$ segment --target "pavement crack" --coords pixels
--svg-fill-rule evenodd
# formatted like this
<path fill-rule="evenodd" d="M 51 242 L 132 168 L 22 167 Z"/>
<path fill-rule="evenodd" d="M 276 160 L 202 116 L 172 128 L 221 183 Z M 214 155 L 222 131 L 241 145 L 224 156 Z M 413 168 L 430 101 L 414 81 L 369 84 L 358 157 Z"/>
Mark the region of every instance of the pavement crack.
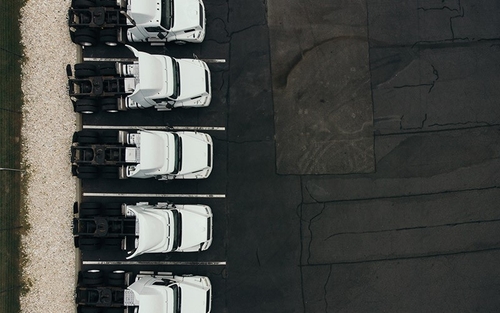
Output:
<path fill-rule="evenodd" d="M 337 262 L 320 263 L 301 265 L 303 267 L 325 266 L 330 265 L 343 265 L 360 264 L 397 261 L 419 259 L 434 258 L 455 256 L 487 252 L 493 252 L 500 251 L 500 247 L 491 247 L 487 248 L 469 250 L 455 251 L 436 253 L 416 255 L 403 256 L 399 257 L 377 258 L 372 259 L 354 260 L 339 261 Z"/>
<path fill-rule="evenodd" d="M 330 280 L 332 273 L 332 269 L 333 265 L 330 264 L 329 267 L 329 272 L 327 278 L 323 287 L 324 294 L 323 296 L 325 304 L 325 313 L 328 313 L 328 306 L 329 306 L 327 294 L 328 294 L 328 291 L 327 286 Z"/>
<path fill-rule="evenodd" d="M 402 195 L 394 195 L 374 197 L 359 198 L 339 199 L 320 202 L 325 204 L 334 203 L 342 203 L 349 202 L 368 201 L 389 199 L 397 199 L 418 197 L 449 194 L 465 192 L 483 191 L 486 190 L 500 189 L 500 186 L 493 186 L 483 187 L 462 189 L 450 190 L 446 190 L 434 192 L 418 193 Z M 304 204 L 309 204 L 320 203 L 316 201 L 314 202 L 304 202 Z"/>
<path fill-rule="evenodd" d="M 414 131 L 393 132 L 383 133 L 379 131 L 373 135 L 377 137 L 390 136 L 396 136 L 414 134 L 434 133 L 441 132 L 446 132 L 459 131 L 490 127 L 499 127 L 500 123 L 496 123 L 478 122 L 480 124 L 467 127 L 446 128 L 444 129 L 430 129 Z M 467 122 L 459 122 L 455 123 L 435 124 L 428 125 L 430 126 L 428 127 L 439 126 L 465 125 L 469 124 Z"/>
<path fill-rule="evenodd" d="M 353 235 L 372 234 L 392 232 L 396 232 L 403 231 L 421 229 L 429 229 L 447 227 L 452 227 L 464 225 L 474 224 L 491 223 L 500 222 L 500 219 L 491 219 L 489 220 L 477 220 L 461 222 L 450 223 L 434 225 L 417 226 L 409 227 L 396 228 L 392 229 L 378 230 L 360 231 L 340 232 L 332 234 L 323 240 L 326 241 L 337 236 L 346 235 Z"/>
<path fill-rule="evenodd" d="M 432 69 L 433 69 L 432 73 L 434 74 L 434 79 L 431 83 L 419 84 L 413 84 L 415 85 L 409 84 L 405 85 L 395 86 L 392 88 L 398 89 L 402 88 L 406 88 L 411 87 L 411 88 L 416 87 L 430 86 L 429 87 L 428 93 L 430 93 L 434 87 L 435 83 L 439 80 L 439 73 L 435 67 L 431 64 Z"/>
<path fill-rule="evenodd" d="M 299 260 L 300 281 L 301 296 L 302 300 L 303 312 L 306 312 L 306 304 L 304 288 L 304 279 L 302 263 L 303 255 L 303 224 L 304 220 L 303 219 L 303 205 L 304 201 L 303 188 L 301 189 L 301 202 L 296 209 L 296 213 L 299 218 L 299 241 L 300 245 Z M 302 187 L 303 181 L 303 177 L 299 175 L 300 181 L 300 186 Z"/>
<path fill-rule="evenodd" d="M 325 204 L 323 204 L 321 211 L 312 217 L 308 222 L 308 229 L 310 237 L 308 245 L 308 251 L 307 264 L 311 263 L 310 262 L 311 254 L 311 247 L 313 239 L 313 232 L 311 228 L 313 220 L 320 216 L 323 212 L 325 208 Z"/>
<path fill-rule="evenodd" d="M 436 7 L 430 8 L 418 7 L 417 10 L 429 11 L 438 10 L 445 10 L 459 12 L 459 10 L 457 9 L 453 9 L 447 6 L 442 6 L 444 7 Z"/>
<path fill-rule="evenodd" d="M 420 126 L 418 127 L 403 127 L 402 122 L 403 124 L 403 121 L 404 115 L 401 116 L 400 121 L 399 129 L 402 130 L 418 130 L 423 129 L 425 123 L 427 119 L 427 114 L 428 113 L 424 114 L 424 119 L 422 121 Z"/>

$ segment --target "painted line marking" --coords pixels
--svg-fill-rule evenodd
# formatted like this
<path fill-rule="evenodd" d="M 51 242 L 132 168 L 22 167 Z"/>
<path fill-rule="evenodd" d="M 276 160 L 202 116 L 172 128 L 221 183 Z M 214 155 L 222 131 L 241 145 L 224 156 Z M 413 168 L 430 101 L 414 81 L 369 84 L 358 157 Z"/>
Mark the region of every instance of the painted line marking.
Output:
<path fill-rule="evenodd" d="M 226 60 L 224 59 L 199 59 L 207 63 L 226 63 Z"/>
<path fill-rule="evenodd" d="M 130 62 L 137 61 L 137 58 L 103 58 L 89 57 L 85 57 L 84 56 L 83 61 L 90 62 Z"/>
<path fill-rule="evenodd" d="M 132 62 L 137 61 L 137 58 L 105 58 L 89 57 L 85 57 L 84 56 L 83 61 L 90 62 Z M 198 59 L 208 63 L 226 63 L 226 59 Z M 198 58 L 193 58 L 196 59 Z"/>
<path fill-rule="evenodd" d="M 224 194 L 152 194 L 130 193 L 85 193 L 84 191 L 83 196 L 88 197 L 137 197 L 160 198 L 217 198 L 222 199 L 227 196 Z"/>
<path fill-rule="evenodd" d="M 116 129 L 120 130 L 127 129 L 140 130 L 144 129 L 155 130 L 194 130 L 217 131 L 225 131 L 225 127 L 198 126 L 117 126 L 95 125 L 83 125 L 82 128 L 85 129 Z"/>
<path fill-rule="evenodd" d="M 226 266 L 226 261 L 83 261 L 82 264 L 85 265 L 114 265 L 112 266 L 121 265 L 145 265 L 149 266 L 162 265 L 167 265 L 174 266 L 172 265 L 195 266 Z"/>

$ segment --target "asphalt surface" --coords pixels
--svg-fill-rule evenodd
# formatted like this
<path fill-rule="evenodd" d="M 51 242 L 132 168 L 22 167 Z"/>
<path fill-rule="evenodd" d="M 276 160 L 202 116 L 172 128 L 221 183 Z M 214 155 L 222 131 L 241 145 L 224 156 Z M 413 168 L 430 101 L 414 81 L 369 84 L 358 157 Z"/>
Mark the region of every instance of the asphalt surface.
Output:
<path fill-rule="evenodd" d="M 499 4 L 494 1 L 393 1 L 278 1 L 271 2 L 206 0 L 207 36 L 204 44 L 160 47 L 133 45 L 141 50 L 181 57 L 196 55 L 202 59 L 226 59 L 226 63 L 211 64 L 213 99 L 209 108 L 160 113 L 153 111 L 130 111 L 113 115 L 102 113 L 82 118 L 84 125 L 197 126 L 226 128 L 206 131 L 214 137 L 214 169 L 210 178 L 200 181 L 175 181 L 167 184 L 152 180 L 82 181 L 83 199 L 116 202 L 117 198 L 84 196 L 88 192 L 219 195 L 225 198 L 170 198 L 173 202 L 209 204 L 214 212 L 214 240 L 211 249 L 200 254 L 142 256 L 136 260 L 175 262 L 170 265 L 131 265 L 132 270 L 158 270 L 208 275 L 214 286 L 213 312 L 499 312 L 500 213 L 498 209 L 500 164 L 499 81 Z M 83 57 L 130 56 L 124 47 L 85 49 Z M 83 254 L 82 261 L 121 259 L 120 253 Z M 123 202 L 166 200 L 162 198 L 122 197 Z M 225 262 L 225 265 L 208 265 L 212 262 Z"/>

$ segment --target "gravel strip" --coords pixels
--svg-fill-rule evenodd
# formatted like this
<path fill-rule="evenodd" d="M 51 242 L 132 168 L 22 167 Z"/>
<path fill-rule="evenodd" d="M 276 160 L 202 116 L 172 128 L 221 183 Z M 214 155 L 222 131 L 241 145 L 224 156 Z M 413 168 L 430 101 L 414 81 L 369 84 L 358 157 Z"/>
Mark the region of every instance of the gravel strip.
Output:
<path fill-rule="evenodd" d="M 70 3 L 63 0 L 28 0 L 21 12 L 21 27 L 22 43 L 25 48 L 26 60 L 22 67 L 22 88 L 24 95 L 23 122 L 22 132 L 23 144 L 23 166 L 27 169 L 28 179 L 26 199 L 27 211 L 27 220 L 32 227 L 22 239 L 23 248 L 29 260 L 23 270 L 23 279 L 30 281 L 32 285 L 29 292 L 21 297 L 21 312 L 71 312 L 74 305 L 75 253 L 72 236 L 72 206 L 75 200 L 76 190 L 76 180 L 71 175 L 69 160 L 69 148 L 71 144 L 71 138 L 76 126 L 76 117 L 67 93 L 67 79 L 65 71 L 66 64 L 75 63 L 77 47 L 70 41 L 67 24 L 67 9 Z"/>

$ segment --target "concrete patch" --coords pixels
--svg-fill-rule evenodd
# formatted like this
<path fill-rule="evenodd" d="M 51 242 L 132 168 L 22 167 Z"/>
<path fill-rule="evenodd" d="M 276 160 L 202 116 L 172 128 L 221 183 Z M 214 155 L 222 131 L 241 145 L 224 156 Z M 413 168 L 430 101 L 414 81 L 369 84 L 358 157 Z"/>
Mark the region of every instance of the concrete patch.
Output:
<path fill-rule="evenodd" d="M 329 174 L 366 173 L 374 171 L 373 137 L 373 117 L 366 24 L 366 5 L 360 2 L 324 1 L 309 3 L 305 7 L 301 1 L 268 3 L 268 10 L 273 80 L 273 88 L 277 161 L 277 171 L 281 174 Z"/>

